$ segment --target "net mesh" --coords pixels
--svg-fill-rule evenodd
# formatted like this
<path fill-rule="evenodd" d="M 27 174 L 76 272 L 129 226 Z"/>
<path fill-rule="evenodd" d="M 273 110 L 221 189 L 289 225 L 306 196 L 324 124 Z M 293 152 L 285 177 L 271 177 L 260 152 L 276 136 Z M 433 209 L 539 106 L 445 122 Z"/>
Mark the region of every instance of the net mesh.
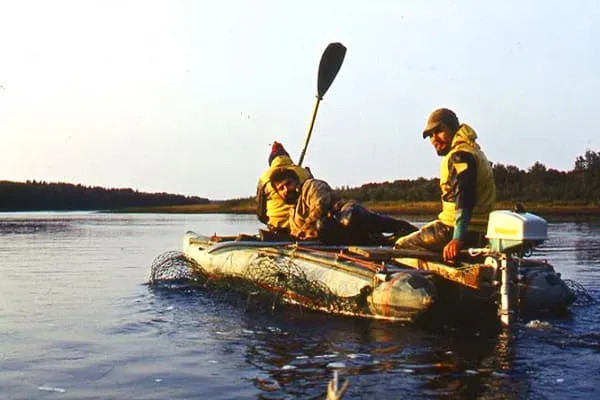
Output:
<path fill-rule="evenodd" d="M 208 291 L 234 291 L 247 295 L 246 302 L 247 307 L 255 303 L 269 306 L 273 309 L 277 306 L 284 303 L 296 303 L 308 308 L 324 310 L 334 313 L 355 314 L 369 313 L 367 305 L 367 297 L 370 292 L 368 285 L 357 296 L 345 297 L 339 296 L 332 292 L 326 285 L 319 281 L 309 279 L 303 271 L 289 258 L 277 258 L 273 256 L 265 255 L 259 256 L 247 266 L 244 277 L 237 277 L 209 274 L 203 267 L 180 251 L 168 251 L 156 257 L 152 264 L 148 285 L 175 286 L 186 284 L 200 285 Z"/>
<path fill-rule="evenodd" d="M 597 300 L 592 297 L 588 292 L 583 285 L 576 281 L 569 279 L 563 279 L 568 288 L 573 292 L 575 296 L 575 300 L 573 305 L 580 306 L 586 306 L 596 304 Z"/>
<path fill-rule="evenodd" d="M 182 251 L 168 251 L 161 254 L 155 258 L 151 266 L 149 281 L 148 283 L 151 285 L 167 282 L 189 280 L 194 280 L 197 276 L 190 264 L 193 260 L 189 259 Z"/>
<path fill-rule="evenodd" d="M 352 297 L 342 297 L 335 294 L 324 284 L 317 280 L 310 280 L 302 270 L 289 258 L 276 258 L 268 256 L 260 256 L 248 266 L 248 280 L 258 287 L 257 290 L 274 290 L 278 297 L 285 295 L 292 300 L 305 305 L 329 310 L 333 312 L 346 312 L 355 314 L 361 312 L 366 304 L 366 292 Z"/>

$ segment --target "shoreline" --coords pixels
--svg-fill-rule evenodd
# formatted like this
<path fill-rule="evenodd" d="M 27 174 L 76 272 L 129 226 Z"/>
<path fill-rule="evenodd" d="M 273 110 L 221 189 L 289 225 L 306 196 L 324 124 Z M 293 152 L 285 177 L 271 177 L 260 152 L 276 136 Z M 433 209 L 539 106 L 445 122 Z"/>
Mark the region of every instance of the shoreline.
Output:
<path fill-rule="evenodd" d="M 116 213 L 154 213 L 177 214 L 255 214 L 254 204 L 239 204 L 233 205 L 227 202 L 215 202 L 208 204 L 170 206 L 136 207 L 108 211 Z M 524 204 L 526 211 L 545 218 L 558 219 L 583 219 L 600 218 L 600 204 L 547 203 Z M 382 214 L 395 215 L 406 215 L 435 218 L 441 209 L 439 202 L 379 202 L 375 203 L 367 202 L 362 204 L 371 210 Z M 513 210 L 514 202 L 497 202 L 494 210 Z"/>

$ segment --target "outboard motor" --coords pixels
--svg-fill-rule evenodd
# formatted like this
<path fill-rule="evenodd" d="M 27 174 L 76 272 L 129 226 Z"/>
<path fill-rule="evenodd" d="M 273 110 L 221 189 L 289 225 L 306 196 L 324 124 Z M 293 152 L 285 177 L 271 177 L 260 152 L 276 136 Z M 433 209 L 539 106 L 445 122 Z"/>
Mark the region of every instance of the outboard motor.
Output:
<path fill-rule="evenodd" d="M 531 253 L 534 247 L 544 242 L 548 238 L 547 233 L 547 221 L 538 216 L 527 212 L 521 213 L 505 210 L 500 210 L 490 212 L 486 237 L 490 243 L 491 250 L 501 253 L 505 253 L 522 255 Z"/>
<path fill-rule="evenodd" d="M 515 261 L 514 256 L 522 257 L 531 253 L 534 247 L 540 244 L 547 239 L 547 223 L 543 218 L 527 212 L 521 213 L 505 210 L 499 210 L 490 213 L 486 237 L 490 243 L 490 255 L 486 259 L 486 264 L 494 265 L 501 273 L 499 315 L 502 323 L 508 325 L 515 310 L 519 296 L 518 272 L 519 266 Z"/>

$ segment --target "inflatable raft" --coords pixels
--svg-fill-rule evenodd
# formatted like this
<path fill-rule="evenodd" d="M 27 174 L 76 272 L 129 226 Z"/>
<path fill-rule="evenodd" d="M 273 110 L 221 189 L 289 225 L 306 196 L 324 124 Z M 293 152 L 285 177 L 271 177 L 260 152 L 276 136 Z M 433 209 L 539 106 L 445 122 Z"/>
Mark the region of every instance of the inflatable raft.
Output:
<path fill-rule="evenodd" d="M 213 279 L 237 280 L 241 285 L 251 283 L 256 291 L 264 291 L 277 294 L 286 303 L 299 305 L 306 308 L 335 314 L 401 321 L 413 320 L 431 307 L 436 297 L 434 283 L 420 271 L 396 268 L 390 263 L 370 261 L 360 256 L 352 255 L 345 246 L 325 246 L 317 243 L 267 242 L 218 237 L 208 237 L 189 231 L 183 237 L 183 253 L 193 261 L 192 266 L 198 273 L 206 275 Z"/>
<path fill-rule="evenodd" d="M 533 248 L 548 238 L 546 221 L 532 214 L 507 211 L 495 211 L 491 213 L 487 236 L 491 245 L 481 249 L 470 249 L 463 254 L 462 260 L 453 265 L 444 264 L 437 254 L 419 251 L 396 250 L 384 247 L 328 246 L 315 242 L 263 242 L 252 236 L 242 235 L 238 237 L 205 236 L 189 231 L 183 237 L 183 251 L 188 259 L 193 260 L 192 267 L 197 272 L 215 279 L 227 279 L 251 285 L 251 292 L 263 291 L 279 296 L 284 302 L 315 310 L 337 314 L 391 320 L 413 320 L 434 307 L 438 309 L 460 303 L 469 305 L 476 303 L 492 306 L 503 323 L 508 324 L 519 311 L 534 312 L 564 309 L 574 301 L 575 295 L 550 264 L 542 260 L 527 259 Z"/>

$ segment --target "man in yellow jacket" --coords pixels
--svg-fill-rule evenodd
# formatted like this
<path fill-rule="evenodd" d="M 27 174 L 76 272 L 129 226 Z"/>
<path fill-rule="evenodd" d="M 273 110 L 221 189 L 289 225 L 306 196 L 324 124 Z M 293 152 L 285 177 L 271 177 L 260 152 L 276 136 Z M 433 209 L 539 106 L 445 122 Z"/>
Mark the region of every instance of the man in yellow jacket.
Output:
<path fill-rule="evenodd" d="M 442 157 L 440 168 L 440 182 L 442 210 L 437 219 L 425 225 L 418 231 L 397 240 L 394 247 L 399 249 L 428 250 L 442 253 L 444 261 L 452 261 L 462 248 L 482 245 L 490 211 L 495 200 L 495 186 L 491 164 L 476 142 L 477 134 L 468 124 L 460 124 L 456 115 L 451 109 L 441 108 L 431 112 L 423 132 L 423 138 L 429 138 L 438 155 Z"/>
<path fill-rule="evenodd" d="M 257 191 L 256 198 L 257 204 L 256 213 L 259 220 L 266 225 L 271 232 L 284 238 L 289 234 L 289 216 L 292 205 L 286 203 L 279 193 L 275 191 L 270 181 L 270 177 L 274 170 L 283 168 L 291 171 L 295 173 L 300 181 L 303 182 L 307 179 L 312 176 L 309 170 L 294 164 L 290 156 L 281 143 L 274 141 L 268 159 L 269 168 L 260 176 L 257 186 Z"/>

